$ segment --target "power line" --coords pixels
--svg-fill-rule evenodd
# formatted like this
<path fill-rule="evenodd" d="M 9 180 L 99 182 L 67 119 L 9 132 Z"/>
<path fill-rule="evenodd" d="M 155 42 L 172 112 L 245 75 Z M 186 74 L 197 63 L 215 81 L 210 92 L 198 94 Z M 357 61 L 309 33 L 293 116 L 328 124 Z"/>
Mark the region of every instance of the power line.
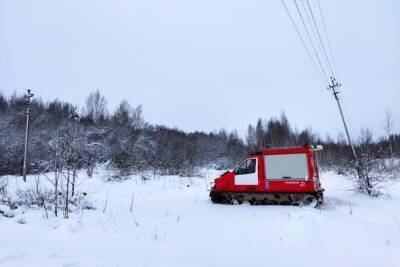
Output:
<path fill-rule="evenodd" d="M 326 78 L 318 67 L 313 57 L 302 36 L 298 28 L 285 3 L 284 0 L 281 0 L 281 2 L 286 12 L 292 23 L 292 24 L 296 31 L 306 51 L 318 73 L 322 79 L 323 80 L 327 79 Z"/>
<path fill-rule="evenodd" d="M 301 3 L 306 17 L 315 41 L 318 47 L 319 48 L 318 53 L 322 53 L 323 51 L 323 49 L 320 42 L 319 41 L 317 35 L 317 30 L 311 20 L 311 15 L 308 11 L 306 5 L 305 5 L 303 0 L 301 0 Z M 322 57 L 323 60 L 324 58 L 324 63 L 327 68 L 330 69 L 328 61 L 327 62 L 326 58 Z M 330 76 L 334 75 L 331 72 Z"/>
<path fill-rule="evenodd" d="M 306 0 L 307 2 L 308 7 L 310 11 L 312 18 L 312 19 L 314 23 L 317 34 L 322 47 L 323 51 L 324 54 L 328 64 L 328 68 L 329 67 L 332 74 L 332 76 L 334 76 L 334 72 L 328 57 L 326 51 L 324 44 L 321 37 L 320 32 L 318 28 L 318 26 L 316 22 L 314 14 L 310 5 L 309 0 Z"/>
<path fill-rule="evenodd" d="M 338 75 L 335 62 L 333 55 L 332 48 L 328 32 L 324 17 L 321 5 L 319 0 L 317 0 L 318 5 L 320 13 L 320 15 L 323 26 L 327 41 L 328 47 L 332 61 L 333 68 L 335 72 L 336 78 Z"/>
<path fill-rule="evenodd" d="M 307 2 L 308 9 L 312 18 L 313 24 L 310 21 L 307 9 L 304 4 L 304 0 L 301 0 L 304 10 L 306 16 L 313 32 L 316 41 L 320 49 L 324 54 L 327 66 L 331 72 L 330 82 L 328 79 L 328 89 L 332 91 L 338 106 L 341 117 L 345 130 L 349 144 L 350 145 L 355 162 L 355 168 L 357 172 L 359 179 L 362 179 L 363 175 L 358 157 L 353 143 L 353 139 L 349 130 L 348 125 L 346 121 L 345 111 L 342 106 L 341 100 L 339 97 L 340 92 L 336 89 L 342 85 L 335 81 L 337 80 L 335 78 L 336 69 L 333 68 L 328 56 L 326 52 L 325 45 L 323 41 L 313 12 L 310 4 L 308 0 L 306 0 Z M 315 47 L 302 14 L 296 0 L 293 0 L 307 35 L 322 71 L 326 74 L 319 57 L 317 49 Z M 324 27 L 330 49 L 331 56 L 333 62 L 333 55 L 325 23 L 323 19 L 322 10 L 318 1 L 321 15 L 321 19 L 323 20 Z M 290 17 L 290 13 L 283 0 L 281 1 Z M 297 28 L 293 19 L 291 18 L 292 23 L 294 24 L 295 28 Z M 297 30 L 298 33 L 302 40 L 301 33 Z M 315 26 L 315 32 L 313 31 Z M 317 39 L 316 34 L 318 37 Z"/>
<path fill-rule="evenodd" d="M 321 69 L 324 74 L 325 78 L 328 82 L 329 84 L 329 79 L 324 67 L 323 66 L 319 57 L 317 49 L 316 49 L 312 40 L 307 26 L 305 22 L 302 14 L 300 10 L 296 0 L 293 0 L 295 4 L 297 11 L 304 27 L 309 40 L 318 62 Z"/>

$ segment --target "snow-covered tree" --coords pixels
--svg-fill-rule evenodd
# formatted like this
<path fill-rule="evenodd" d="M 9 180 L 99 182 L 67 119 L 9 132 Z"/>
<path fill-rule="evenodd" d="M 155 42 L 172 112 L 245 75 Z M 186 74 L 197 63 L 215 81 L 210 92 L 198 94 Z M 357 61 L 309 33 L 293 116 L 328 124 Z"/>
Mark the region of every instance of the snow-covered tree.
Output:
<path fill-rule="evenodd" d="M 90 118 L 94 123 L 98 123 L 100 120 L 104 120 L 106 118 L 107 114 L 107 101 L 104 96 L 101 95 L 99 89 L 97 89 L 92 93 L 90 94 L 86 100 L 86 105 L 85 112 L 88 118 Z"/>

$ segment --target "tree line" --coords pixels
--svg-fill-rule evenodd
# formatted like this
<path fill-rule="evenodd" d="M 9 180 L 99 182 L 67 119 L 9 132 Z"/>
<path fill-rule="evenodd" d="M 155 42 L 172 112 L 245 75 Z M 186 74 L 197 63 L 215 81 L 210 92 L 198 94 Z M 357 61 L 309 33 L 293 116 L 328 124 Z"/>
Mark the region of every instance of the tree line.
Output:
<path fill-rule="evenodd" d="M 133 107 L 125 100 L 120 103 L 114 112 L 109 113 L 107 109 L 107 102 L 97 89 L 86 100 L 86 104 L 83 110 L 79 110 L 74 105 L 56 100 L 46 103 L 37 98 L 31 101 L 31 112 L 29 156 L 29 173 L 50 171 L 55 168 L 75 170 L 85 168 L 90 176 L 97 163 L 108 163 L 119 171 L 121 177 L 137 171 L 150 171 L 154 174 L 189 175 L 194 173 L 198 168 L 211 165 L 215 167 L 224 168 L 234 165 L 244 157 L 246 152 L 246 146 L 237 133 L 224 130 L 212 133 L 195 132 L 189 133 L 180 130 L 159 125 L 150 125 L 144 121 L 142 106 Z M 0 175 L 11 174 L 21 174 L 23 157 L 25 126 L 25 99 L 15 94 L 10 97 L 0 96 Z"/>
<path fill-rule="evenodd" d="M 350 148 L 344 138 L 340 136 L 335 140 L 329 137 L 322 138 L 310 128 L 299 131 L 292 128 L 284 112 L 279 118 L 259 119 L 255 125 L 249 124 L 245 140 L 241 139 L 236 131 L 229 132 L 223 129 L 212 133 L 196 132 L 188 133 L 175 128 L 158 125 L 151 125 L 144 120 L 142 106 L 133 107 L 125 100 L 120 103 L 114 112 L 108 112 L 107 101 L 97 89 L 87 97 L 84 109 L 80 110 L 72 104 L 55 100 L 46 103 L 35 97 L 31 103 L 31 119 L 29 157 L 29 173 L 44 172 L 57 169 L 71 171 L 71 179 L 75 179 L 73 173 L 84 167 L 91 177 L 96 164 L 107 163 L 118 170 L 118 177 L 123 177 L 136 172 L 146 172 L 155 175 L 161 174 L 190 176 L 203 167 L 212 167 L 222 169 L 231 168 L 238 163 L 251 151 L 260 150 L 268 146 L 276 147 L 306 144 L 322 144 L 326 148 L 320 155 L 320 162 L 323 167 L 343 172 L 350 168 L 353 161 Z M 26 103 L 24 98 L 15 94 L 10 97 L 6 97 L 0 94 L 0 175 L 13 174 L 20 174 L 22 170 L 25 127 L 25 113 Z M 389 124 L 387 137 L 377 140 L 373 139 L 370 131 L 364 130 L 360 136 L 357 147 L 362 155 L 368 142 L 368 154 L 374 154 L 374 159 L 400 156 L 400 134 L 391 133 L 393 127 Z"/>

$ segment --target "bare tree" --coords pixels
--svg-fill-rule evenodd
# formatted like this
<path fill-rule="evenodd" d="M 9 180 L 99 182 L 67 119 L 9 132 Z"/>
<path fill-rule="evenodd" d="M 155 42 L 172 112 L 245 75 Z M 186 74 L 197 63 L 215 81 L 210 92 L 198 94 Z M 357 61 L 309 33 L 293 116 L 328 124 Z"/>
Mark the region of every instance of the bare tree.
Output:
<path fill-rule="evenodd" d="M 252 150 L 256 149 L 257 144 L 257 140 L 255 128 L 250 124 L 248 127 L 247 131 L 246 140 L 247 146 Z"/>
<path fill-rule="evenodd" d="M 64 218 L 67 219 L 68 219 L 69 215 L 69 197 L 70 179 L 70 169 L 68 166 L 67 173 L 66 187 L 65 198 L 64 214 Z"/>
<path fill-rule="evenodd" d="M 359 138 L 360 162 L 361 175 L 358 177 L 357 182 L 358 188 L 361 192 L 366 193 L 371 196 L 376 196 L 380 194 L 378 188 L 378 186 L 388 178 L 387 173 L 381 171 L 380 164 L 382 161 L 380 160 L 381 152 L 380 147 L 374 142 L 372 132 L 368 129 L 362 129 Z"/>
<path fill-rule="evenodd" d="M 123 100 L 118 107 L 114 114 L 112 118 L 115 123 L 119 125 L 128 126 L 132 127 L 134 129 L 141 129 L 145 125 L 143 117 L 143 109 L 141 105 L 139 105 L 135 108 L 132 108 L 130 104 L 125 100 Z"/>
<path fill-rule="evenodd" d="M 392 116 L 389 110 L 386 110 L 385 116 L 385 120 L 384 129 L 388 139 L 389 145 L 390 155 L 392 159 L 393 156 L 393 148 L 392 139 L 391 137 L 394 124 L 392 118 Z"/>
<path fill-rule="evenodd" d="M 260 118 L 257 122 L 255 129 L 256 141 L 257 149 L 261 150 L 261 149 L 265 148 L 266 143 L 265 140 L 265 127 L 264 127 L 261 119 Z M 271 140 L 271 144 L 273 143 Z"/>
<path fill-rule="evenodd" d="M 0 203 L 3 197 L 6 197 L 7 193 L 8 181 L 8 179 L 5 175 L 4 177 L 0 176 Z"/>
<path fill-rule="evenodd" d="M 100 120 L 105 118 L 107 114 L 107 102 L 104 96 L 101 95 L 98 89 L 96 89 L 96 91 L 90 94 L 86 100 L 86 112 L 88 116 L 92 119 L 94 123 L 98 123 Z"/>
<path fill-rule="evenodd" d="M 57 133 L 53 140 L 52 141 L 52 145 L 51 143 L 54 153 L 53 163 L 54 177 L 54 181 L 52 182 L 54 186 L 54 214 L 57 218 L 58 214 L 58 205 L 59 199 L 58 201 L 59 191 L 59 185 L 60 177 L 62 166 L 62 160 L 60 150 L 60 141 L 59 134 L 57 131 Z"/>
<path fill-rule="evenodd" d="M 123 100 L 119 105 L 114 113 L 112 117 L 113 121 L 118 125 L 127 126 L 129 126 L 131 122 L 131 116 L 132 108 L 130 104 L 125 100 Z"/>
<path fill-rule="evenodd" d="M 144 127 L 145 123 L 144 124 L 143 113 L 143 109 L 142 105 L 138 105 L 137 107 L 132 109 L 131 115 L 132 121 L 132 126 L 136 129 L 140 129 Z"/>
<path fill-rule="evenodd" d="M 73 197 L 75 193 L 75 184 L 77 172 L 81 165 L 84 145 L 82 139 L 82 132 L 78 125 L 78 116 L 72 116 L 67 119 L 61 124 L 52 140 L 51 145 L 54 155 L 54 161 L 53 165 L 54 173 L 54 180 L 50 182 L 54 185 L 54 210 L 55 216 L 58 216 L 58 209 L 62 208 L 64 212 L 64 218 L 69 218 L 69 204 L 71 203 L 70 194 Z"/>

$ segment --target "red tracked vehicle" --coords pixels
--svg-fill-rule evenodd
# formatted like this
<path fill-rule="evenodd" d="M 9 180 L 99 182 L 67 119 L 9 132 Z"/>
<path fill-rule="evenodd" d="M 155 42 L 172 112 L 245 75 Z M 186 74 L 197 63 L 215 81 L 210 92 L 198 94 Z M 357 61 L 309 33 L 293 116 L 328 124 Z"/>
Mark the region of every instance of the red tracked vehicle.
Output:
<path fill-rule="evenodd" d="M 315 146 L 305 145 L 300 147 L 273 148 L 253 153 L 245 160 L 233 171 L 228 171 L 215 180 L 210 193 L 210 196 L 213 203 L 229 204 L 240 204 L 247 201 L 251 204 L 308 205 L 317 205 L 322 203 L 324 189 L 321 188 L 318 165 L 317 152 L 322 150 L 322 146 Z"/>

